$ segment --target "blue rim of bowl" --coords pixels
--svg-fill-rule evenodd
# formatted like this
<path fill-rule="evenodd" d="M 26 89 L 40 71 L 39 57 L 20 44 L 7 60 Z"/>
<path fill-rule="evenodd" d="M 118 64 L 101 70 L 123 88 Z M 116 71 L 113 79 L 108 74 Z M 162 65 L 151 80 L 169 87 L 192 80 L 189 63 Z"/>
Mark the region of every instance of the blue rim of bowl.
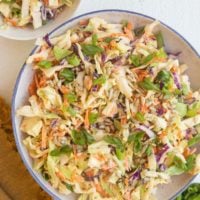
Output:
<path fill-rule="evenodd" d="M 43 189 L 45 191 L 51 196 L 55 199 L 60 200 L 61 200 L 59 197 L 55 196 L 55 194 L 46 187 L 34 173 L 33 169 L 30 167 L 24 156 L 20 147 L 20 141 L 18 141 L 17 132 L 15 124 L 15 101 L 18 85 L 21 78 L 21 76 L 25 68 L 26 64 L 27 63 L 24 63 L 20 71 L 16 81 L 13 93 L 12 100 L 12 121 L 14 132 L 15 141 L 17 146 L 17 148 L 24 163 L 26 167 L 31 175 L 35 180 Z M 116 12 L 124 13 L 129 14 L 141 16 L 148 19 L 155 20 L 157 20 L 156 19 L 147 15 L 139 13 L 133 11 L 117 9 L 108 9 L 104 10 L 99 10 L 86 13 L 75 17 L 63 23 L 54 29 L 48 34 L 49 36 L 64 26 L 76 20 L 89 15 L 101 13 Z M 200 56 L 200 55 L 196 50 L 181 34 L 161 21 L 159 21 L 162 25 L 166 27 L 173 32 L 185 42 L 193 51 L 199 58 Z M 177 197 L 179 193 L 183 192 L 191 183 L 197 175 L 196 175 L 192 177 L 188 183 L 169 199 L 172 200 L 176 197 Z M 35 48 L 30 52 L 29 56 L 33 54 L 38 47 L 39 46 L 35 46 Z"/>

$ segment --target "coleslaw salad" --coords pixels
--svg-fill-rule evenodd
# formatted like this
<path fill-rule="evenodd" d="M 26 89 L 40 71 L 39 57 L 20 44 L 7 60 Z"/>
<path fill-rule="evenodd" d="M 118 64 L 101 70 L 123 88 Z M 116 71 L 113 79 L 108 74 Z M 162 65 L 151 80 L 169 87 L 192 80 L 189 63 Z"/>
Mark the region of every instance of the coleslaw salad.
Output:
<path fill-rule="evenodd" d="M 197 173 L 199 169 L 198 162 L 200 156 L 193 154 L 195 150 L 192 146 L 199 141 L 198 137 L 199 111 L 199 93 L 191 91 L 187 76 L 183 74 L 186 65 L 179 64 L 178 60 L 165 52 L 161 33 L 152 33 L 153 29 L 157 22 L 145 27 L 133 28 L 129 21 L 121 24 L 110 24 L 100 18 L 93 18 L 88 21 L 82 21 L 79 26 L 56 38 L 48 39 L 37 42 L 41 47 L 39 51 L 29 57 L 27 62 L 32 64 L 35 71 L 35 77 L 29 89 L 30 95 L 30 104 L 19 109 L 18 114 L 25 117 L 20 128 L 29 135 L 24 142 L 35 164 L 35 168 L 48 178 L 50 183 L 61 192 L 67 194 L 72 190 L 76 193 L 82 194 L 79 199 L 151 199 L 152 191 L 159 183 L 169 183 L 171 175 L 179 174 L 184 172 Z"/>
<path fill-rule="evenodd" d="M 72 6 L 73 1 L 71 0 L 56 1 L 48 0 L 50 1 L 29 0 L 1 0 L 0 3 L 0 13 L 3 19 L 2 21 L 1 19 L 1 28 L 5 28 L 5 24 L 16 27 L 24 27 L 30 24 L 32 24 L 34 29 L 36 29 L 46 24 L 49 20 L 53 20 L 64 8 L 66 6 Z"/>

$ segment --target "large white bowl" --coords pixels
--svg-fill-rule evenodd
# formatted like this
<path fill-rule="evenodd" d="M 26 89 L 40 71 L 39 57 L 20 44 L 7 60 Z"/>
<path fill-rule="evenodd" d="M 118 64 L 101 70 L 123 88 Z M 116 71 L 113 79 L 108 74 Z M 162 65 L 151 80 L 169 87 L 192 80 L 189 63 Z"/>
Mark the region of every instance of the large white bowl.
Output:
<path fill-rule="evenodd" d="M 41 37 L 45 35 L 58 26 L 70 18 L 78 7 L 80 3 L 80 0 L 74 0 L 73 6 L 69 7 L 66 6 L 62 12 L 52 20 L 48 21 L 47 24 L 37 29 L 33 29 L 32 25 L 27 26 L 22 28 L 20 28 L 9 26 L 5 29 L 0 29 L 0 36 L 11 39 L 18 40 L 30 40 Z"/>
<path fill-rule="evenodd" d="M 56 199 L 65 200 L 63 199 L 72 200 L 76 199 L 74 195 L 65 196 L 60 194 L 54 189 L 51 186 L 48 182 L 44 180 L 40 174 L 33 170 L 32 165 L 32 161 L 26 149 L 23 145 L 22 141 L 24 136 L 20 130 L 20 126 L 21 118 L 16 116 L 16 109 L 23 105 L 27 101 L 28 95 L 27 89 L 30 82 L 33 76 L 33 72 L 31 66 L 24 64 L 18 77 L 16 83 L 13 96 L 12 103 L 12 119 L 15 137 L 17 146 L 24 163 L 32 176 L 43 189 Z M 158 27 L 158 30 L 161 30 L 164 36 L 167 51 L 174 53 L 181 52 L 179 57 L 181 62 L 186 63 L 189 67 L 188 72 L 192 86 L 196 90 L 200 85 L 199 81 L 200 67 L 200 61 L 198 53 L 195 50 L 182 36 L 172 29 L 165 24 L 161 23 Z M 59 26 L 50 33 L 50 37 L 53 37 L 63 32 L 69 28 L 73 26 L 79 22 L 79 20 L 97 16 L 101 17 L 111 22 L 118 23 L 122 20 L 128 20 L 133 22 L 137 26 L 146 25 L 144 24 L 150 23 L 156 19 L 144 15 L 129 11 L 119 10 L 101 10 L 81 15 L 70 20 L 66 22 Z M 192 181 L 194 177 L 187 175 L 173 177 L 171 184 L 160 186 L 156 194 L 158 199 L 168 200 L 169 199 L 174 199 L 177 194 L 181 191 Z M 33 50 L 31 54 L 37 49 L 37 45 Z"/>

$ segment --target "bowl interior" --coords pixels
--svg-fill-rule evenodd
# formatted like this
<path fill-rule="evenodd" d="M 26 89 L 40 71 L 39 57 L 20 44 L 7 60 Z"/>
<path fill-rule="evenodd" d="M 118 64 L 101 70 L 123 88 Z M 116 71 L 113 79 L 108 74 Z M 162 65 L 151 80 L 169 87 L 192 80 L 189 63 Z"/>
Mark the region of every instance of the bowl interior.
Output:
<path fill-rule="evenodd" d="M 71 17 L 77 8 L 80 2 L 80 0 L 74 0 L 73 6 L 69 7 L 66 6 L 62 12 L 53 20 L 51 20 L 45 25 L 37 29 L 33 29 L 33 28 L 31 25 L 23 28 L 18 28 L 12 27 L 10 26 L 5 29 L 0 29 L 0 36 L 2 36 L 10 39 L 23 40 L 31 40 L 40 37 L 44 36 L 47 32 L 48 33 L 62 23 Z"/>
<path fill-rule="evenodd" d="M 23 137 L 24 137 L 19 128 L 21 119 L 15 115 L 16 109 L 23 105 L 27 100 L 27 88 L 29 84 L 32 79 L 33 73 L 30 65 L 24 65 L 19 75 L 17 80 L 13 97 L 12 113 L 12 117 L 15 136 L 18 149 L 25 164 L 31 174 L 40 185 L 51 195 L 58 199 L 66 199 L 71 200 L 76 199 L 74 195 L 65 196 L 60 194 L 55 190 L 36 172 L 32 168 L 32 161 L 29 156 L 25 148 L 22 143 Z M 180 56 L 180 61 L 187 64 L 189 67 L 187 72 L 189 75 L 192 86 L 195 90 L 199 87 L 199 83 L 198 76 L 200 73 L 200 61 L 199 57 L 193 48 L 179 35 L 165 25 L 161 24 L 156 29 L 161 30 L 165 38 L 166 50 L 173 53 L 181 52 Z M 135 27 L 144 25 L 150 23 L 154 20 L 145 16 L 135 13 L 127 11 L 111 10 L 104 11 L 99 11 L 86 14 L 75 18 L 68 21 L 58 27 L 50 33 L 50 37 L 53 37 L 62 33 L 69 28 L 77 24 L 80 19 L 84 19 L 96 16 L 101 17 L 110 22 L 114 23 L 118 23 L 122 20 L 128 20 L 132 22 Z M 159 187 L 156 193 L 157 199 L 169 199 L 173 197 L 193 179 L 193 177 L 189 175 L 184 175 L 180 176 L 172 177 L 172 182 L 167 185 L 163 185 Z M 37 47 L 35 47 L 34 52 Z"/>

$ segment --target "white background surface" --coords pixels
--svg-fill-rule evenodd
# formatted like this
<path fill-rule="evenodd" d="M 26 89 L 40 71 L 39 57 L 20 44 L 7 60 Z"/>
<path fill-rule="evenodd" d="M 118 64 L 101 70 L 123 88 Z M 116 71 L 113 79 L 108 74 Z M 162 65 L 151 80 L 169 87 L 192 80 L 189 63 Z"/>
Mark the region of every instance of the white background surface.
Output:
<path fill-rule="evenodd" d="M 80 5 L 78 9 L 74 14 L 74 16 L 88 12 L 96 10 L 107 9 L 120 9 L 129 10 L 145 14 L 155 18 L 165 23 L 174 29 L 187 39 L 197 51 L 200 55 L 200 0 L 82 0 Z M 34 41 L 17 41 L 5 39 L 0 37 L 0 95 L 5 97 L 8 102 L 12 102 L 11 101 L 12 92 L 17 75 L 26 58 L 30 52 L 33 47 Z M 200 176 L 195 180 L 200 182 Z"/>

